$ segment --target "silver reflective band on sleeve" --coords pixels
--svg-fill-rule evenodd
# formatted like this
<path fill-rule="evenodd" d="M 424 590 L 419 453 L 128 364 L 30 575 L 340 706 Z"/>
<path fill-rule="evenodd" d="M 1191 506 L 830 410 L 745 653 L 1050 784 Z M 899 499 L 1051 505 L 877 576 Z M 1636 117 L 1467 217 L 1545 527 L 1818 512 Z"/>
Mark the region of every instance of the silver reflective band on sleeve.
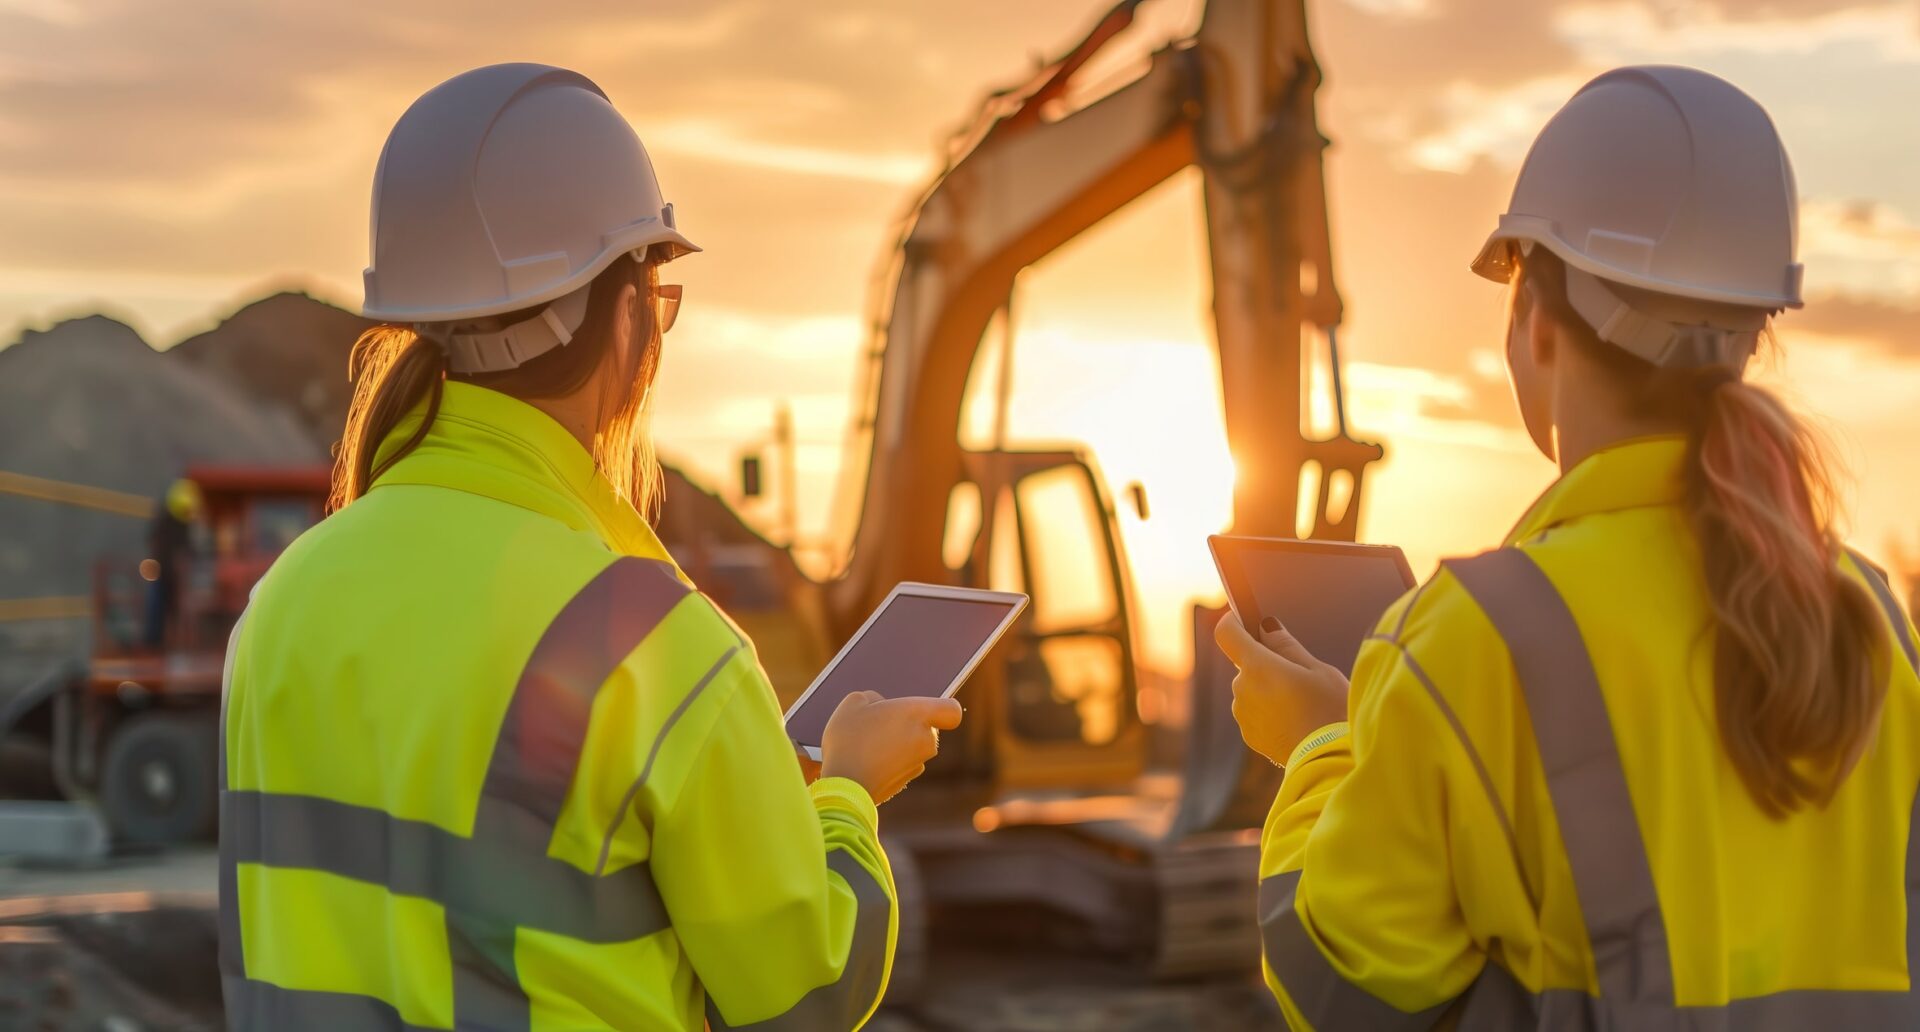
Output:
<path fill-rule="evenodd" d="M 1305 928 L 1295 906 L 1301 871 L 1288 871 L 1262 879 L 1258 891 L 1258 917 L 1265 959 L 1293 1003 L 1312 1028 L 1327 1030 L 1362 1029 L 1370 1030 L 1429 1029 L 1445 1010 L 1446 1003 L 1418 1012 L 1404 1012 L 1345 979 L 1331 964 Z"/>
<path fill-rule="evenodd" d="M 554 618 L 529 657 L 504 716 L 485 778 L 473 832 L 477 838 L 497 834 L 517 840 L 539 837 L 542 853 L 559 817 L 578 766 L 594 701 L 601 687 L 625 659 L 690 591 L 666 563 L 625 557 L 611 564 L 578 592 Z"/>
<path fill-rule="evenodd" d="M 641 643 L 691 591 L 668 563 L 624 556 L 607 566 L 568 601 L 539 639 L 520 676 L 504 716 L 483 784 L 473 827 L 473 840 L 544 857 L 579 765 L 594 702 L 602 686 Z M 519 925 L 557 932 L 539 922 L 522 922 L 484 910 L 449 907 L 446 914 L 446 933 L 453 964 L 455 1019 L 459 1029 L 517 1030 L 531 1028 L 531 1004 L 518 980 L 515 949 Z M 629 867 L 610 878 L 644 879 L 659 904 L 649 873 Z M 504 879 L 485 883 L 497 887 L 516 884 Z"/>
<path fill-rule="evenodd" d="M 1679 1006 L 1674 1002 L 1668 947 L 1652 877 L 1593 663 L 1564 599 L 1533 560 L 1517 549 L 1508 549 L 1445 564 L 1482 608 L 1507 646 L 1520 682 L 1590 935 L 1602 992 L 1597 999 L 1581 990 L 1557 988 L 1531 994 L 1511 974 L 1492 962 L 1465 997 L 1458 1027 L 1463 1030 L 1549 1029 L 1573 1032 L 1654 1028 L 1676 1032 L 1796 1032 L 1807 1029 L 1920 1029 L 1920 821 L 1920 788 L 1909 817 L 1905 876 L 1908 988 L 1904 990 L 1796 990 L 1739 999 L 1717 1006 Z M 1630 835 L 1637 855 L 1625 857 L 1598 833 Z M 1598 937 L 1601 929 L 1610 929 L 1615 945 L 1603 953 Z"/>
<path fill-rule="evenodd" d="M 827 867 L 847 882 L 858 902 L 849 951 L 838 980 L 810 990 L 788 1010 L 776 1016 L 744 1025 L 727 1024 L 714 1000 L 709 996 L 705 1009 L 711 1032 L 754 1030 L 758 1032 L 826 1032 L 854 1028 L 876 1004 L 884 986 L 888 953 L 889 925 L 893 907 L 886 888 L 848 852 L 836 849 L 827 854 Z"/>
<path fill-rule="evenodd" d="M 740 653 L 743 644 L 728 649 L 709 669 L 670 714 L 656 735 L 640 772 L 624 794 L 614 812 L 614 818 L 605 831 L 593 872 L 597 876 L 602 875 L 606 870 L 616 833 L 630 812 L 634 801 L 650 776 L 656 761 L 670 731 L 722 670 Z"/>

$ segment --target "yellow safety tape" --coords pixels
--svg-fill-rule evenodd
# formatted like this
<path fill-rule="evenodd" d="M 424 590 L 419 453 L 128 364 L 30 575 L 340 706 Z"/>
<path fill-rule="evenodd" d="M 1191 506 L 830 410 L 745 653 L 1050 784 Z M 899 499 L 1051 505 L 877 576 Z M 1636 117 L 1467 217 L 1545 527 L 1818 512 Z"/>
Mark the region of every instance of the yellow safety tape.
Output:
<path fill-rule="evenodd" d="M 8 494 L 146 519 L 152 515 L 156 504 L 153 499 L 133 494 L 4 471 L 0 471 L 0 494 Z"/>
<path fill-rule="evenodd" d="M 0 599 L 0 623 L 35 620 L 67 619 L 85 617 L 91 615 L 91 598 L 84 596 L 67 596 L 18 599 Z"/>

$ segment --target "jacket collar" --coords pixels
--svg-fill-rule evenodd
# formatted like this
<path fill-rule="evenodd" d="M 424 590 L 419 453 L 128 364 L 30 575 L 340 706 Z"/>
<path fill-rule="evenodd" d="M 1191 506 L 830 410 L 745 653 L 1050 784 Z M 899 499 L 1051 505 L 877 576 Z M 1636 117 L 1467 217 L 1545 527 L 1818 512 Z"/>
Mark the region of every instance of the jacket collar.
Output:
<path fill-rule="evenodd" d="M 1588 515 L 1634 508 L 1676 505 L 1684 498 L 1687 443 L 1685 436 L 1664 435 L 1631 439 L 1608 446 L 1583 460 L 1559 479 L 1536 500 L 1505 540 L 1509 547 L 1531 539 L 1552 528 Z"/>
<path fill-rule="evenodd" d="M 671 561 L 662 543 L 633 506 L 621 499 L 597 469 L 591 455 L 571 433 L 539 409 L 502 393 L 463 382 L 447 381 L 434 423 L 418 446 L 378 477 L 372 488 L 402 484 L 436 486 L 492 498 L 555 519 L 575 530 L 595 534 L 608 548 L 622 554 Z M 380 459 L 399 447 L 418 427 L 426 409 L 424 402 L 398 423 L 379 448 Z"/>

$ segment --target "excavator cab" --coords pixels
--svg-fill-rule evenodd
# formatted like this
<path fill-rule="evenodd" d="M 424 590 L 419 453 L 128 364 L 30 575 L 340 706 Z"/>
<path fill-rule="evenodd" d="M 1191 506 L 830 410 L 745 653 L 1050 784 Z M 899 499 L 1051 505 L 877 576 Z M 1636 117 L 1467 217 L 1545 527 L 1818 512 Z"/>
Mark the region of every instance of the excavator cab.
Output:
<path fill-rule="evenodd" d="M 1140 774 L 1143 730 L 1138 716 L 1132 600 L 1112 503 L 1088 457 L 1076 450 L 967 452 L 962 459 L 968 478 L 955 493 L 978 501 L 949 508 L 948 540 L 962 542 L 955 578 L 967 586 L 1026 592 L 1033 601 L 975 679 L 967 703 L 984 709 L 968 748 L 991 774 L 993 794 L 1072 787 L 1125 786 Z"/>

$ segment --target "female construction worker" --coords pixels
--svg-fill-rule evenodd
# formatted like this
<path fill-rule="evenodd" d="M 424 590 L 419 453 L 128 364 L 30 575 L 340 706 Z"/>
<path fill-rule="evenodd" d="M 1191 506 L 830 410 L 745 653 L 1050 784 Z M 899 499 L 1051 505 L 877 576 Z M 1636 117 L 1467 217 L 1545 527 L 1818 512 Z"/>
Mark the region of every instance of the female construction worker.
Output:
<path fill-rule="evenodd" d="M 876 834 L 876 806 L 916 776 L 960 711 L 952 701 L 850 699 L 826 727 L 822 776 L 807 786 L 750 641 L 686 581 L 642 517 L 657 492 L 643 425 L 663 332 L 671 326 L 680 293 L 657 282 L 660 265 L 696 249 L 677 229 L 640 140 L 592 81 L 557 68 L 515 63 L 464 73 L 419 98 L 392 130 L 376 172 L 365 312 L 383 323 L 354 347 L 355 394 L 338 455 L 334 515 L 296 542 L 261 581 L 229 651 L 221 803 L 221 969 L 231 1026 L 261 1030 L 854 1028 L 873 1011 L 886 983 L 898 921 L 893 882 Z"/>
<path fill-rule="evenodd" d="M 1920 694 L 1913 631 L 1877 572 L 1839 545 L 1828 469 L 1808 431 L 1776 398 L 1742 377 L 1775 312 L 1801 304 L 1793 173 L 1767 113 L 1732 85 L 1696 70 L 1650 67 L 1615 70 L 1586 85 L 1542 131 L 1475 271 L 1511 286 L 1508 362 L 1522 417 L 1535 442 L 1564 471 L 1495 552 L 1449 564 L 1389 611 L 1357 660 L 1352 685 L 1273 624 L 1259 643 L 1229 619 L 1217 639 L 1240 668 L 1234 707 L 1247 743 L 1287 769 L 1264 834 L 1259 910 L 1268 981 L 1294 1028 L 1392 1030 L 1455 1020 L 1462 1029 L 1920 1029 Z"/>

